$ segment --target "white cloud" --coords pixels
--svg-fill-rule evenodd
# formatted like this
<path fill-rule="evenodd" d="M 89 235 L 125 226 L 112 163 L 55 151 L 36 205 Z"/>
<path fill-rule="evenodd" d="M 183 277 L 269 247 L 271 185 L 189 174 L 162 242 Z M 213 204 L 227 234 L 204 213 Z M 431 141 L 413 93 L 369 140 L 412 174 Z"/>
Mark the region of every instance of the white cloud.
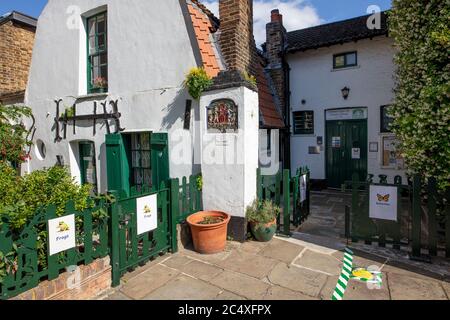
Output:
<path fill-rule="evenodd" d="M 283 21 L 285 28 L 289 31 L 296 30 L 313 26 L 323 23 L 323 21 L 315 8 L 304 0 L 254 0 L 254 34 L 256 42 L 259 45 L 265 42 L 266 36 L 266 25 L 270 20 L 270 14 L 272 9 L 279 9 L 281 14 L 283 15 Z M 203 0 L 204 4 L 219 18 L 219 9 L 218 0 Z"/>

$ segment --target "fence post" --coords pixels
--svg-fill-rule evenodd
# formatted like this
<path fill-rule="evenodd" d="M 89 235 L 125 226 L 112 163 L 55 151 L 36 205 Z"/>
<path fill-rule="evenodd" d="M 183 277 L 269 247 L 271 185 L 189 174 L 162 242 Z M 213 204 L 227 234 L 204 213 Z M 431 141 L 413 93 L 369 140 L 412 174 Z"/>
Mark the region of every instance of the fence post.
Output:
<path fill-rule="evenodd" d="M 428 231 L 429 233 L 428 238 L 428 242 L 429 254 L 435 256 L 437 255 L 437 231 L 436 212 L 437 207 L 436 203 L 437 191 L 437 186 L 436 179 L 432 177 L 428 182 Z"/>
<path fill-rule="evenodd" d="M 415 174 L 413 182 L 413 195 L 412 228 L 412 255 L 418 257 L 421 253 L 421 208 L 420 197 L 421 181 L 421 177 L 417 174 Z"/>
<path fill-rule="evenodd" d="M 256 180 L 257 186 L 257 195 L 258 201 L 262 201 L 262 181 L 261 170 L 259 167 L 257 170 L 257 182 Z"/>
<path fill-rule="evenodd" d="M 347 244 L 350 237 L 350 207 L 346 205 L 345 208 L 345 236 L 347 240 Z"/>
<path fill-rule="evenodd" d="M 178 179 L 170 179 L 170 217 L 171 247 L 172 254 L 178 251 L 178 247 L 177 228 L 179 213 L 179 188 L 180 188 Z"/>
<path fill-rule="evenodd" d="M 352 178 L 352 205 L 350 215 L 350 220 L 355 219 L 355 217 L 358 213 L 357 214 L 358 208 L 358 189 L 359 177 L 358 173 L 353 173 Z M 352 240 L 353 242 L 357 242 L 358 240 L 355 236 L 354 238 L 353 232 L 349 232 L 352 234 Z M 352 229 L 354 224 L 351 225 Z"/>
<path fill-rule="evenodd" d="M 278 173 L 277 171 L 276 177 L 275 196 L 275 202 L 277 206 L 280 206 L 281 204 L 281 180 L 282 182 L 281 169 Z"/>
<path fill-rule="evenodd" d="M 445 227 L 446 243 L 446 258 L 450 258 L 450 189 L 449 187 L 446 191 L 446 197 L 447 201 L 445 209 L 446 221 Z"/>
<path fill-rule="evenodd" d="M 290 170 L 286 169 L 288 170 L 284 170 L 283 175 L 283 190 L 284 204 L 283 213 L 284 217 L 283 224 L 283 231 L 284 235 L 289 236 L 290 236 Z"/>
<path fill-rule="evenodd" d="M 119 192 L 115 191 L 111 191 L 111 194 L 115 197 L 116 201 L 111 204 L 111 215 L 110 219 L 111 237 L 111 255 L 110 260 L 111 258 L 112 274 L 112 286 L 115 287 L 120 284 L 120 270 L 119 255 L 120 257 L 119 248 L 119 221 L 118 214 L 119 216 L 118 208 L 118 204 L 120 199 Z"/>

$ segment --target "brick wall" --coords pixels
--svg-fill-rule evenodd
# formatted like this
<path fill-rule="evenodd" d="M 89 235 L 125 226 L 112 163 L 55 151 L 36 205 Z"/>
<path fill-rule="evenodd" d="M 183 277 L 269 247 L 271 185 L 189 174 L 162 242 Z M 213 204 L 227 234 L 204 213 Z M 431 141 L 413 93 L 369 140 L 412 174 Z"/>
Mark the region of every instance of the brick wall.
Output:
<path fill-rule="evenodd" d="M 219 0 L 220 22 L 220 42 L 221 52 L 226 62 L 228 70 L 246 71 L 252 75 L 256 75 L 256 69 L 251 61 L 255 58 L 256 47 L 253 35 L 253 1 L 249 0 Z"/>
<path fill-rule="evenodd" d="M 104 257 L 106 258 L 98 259 L 89 265 L 85 265 L 79 266 L 79 283 L 72 281 L 76 278 L 72 272 L 63 272 L 58 278 L 51 281 L 43 281 L 35 288 L 21 294 L 10 300 L 87 300 L 96 298 L 111 288 L 111 274 L 110 257 Z"/>
<path fill-rule="evenodd" d="M 0 26 L 0 95 L 4 94 L 17 92 L 25 90 L 27 85 L 29 69 L 30 67 L 35 34 L 35 29 L 33 28 L 20 25 L 12 21 L 8 21 Z"/>

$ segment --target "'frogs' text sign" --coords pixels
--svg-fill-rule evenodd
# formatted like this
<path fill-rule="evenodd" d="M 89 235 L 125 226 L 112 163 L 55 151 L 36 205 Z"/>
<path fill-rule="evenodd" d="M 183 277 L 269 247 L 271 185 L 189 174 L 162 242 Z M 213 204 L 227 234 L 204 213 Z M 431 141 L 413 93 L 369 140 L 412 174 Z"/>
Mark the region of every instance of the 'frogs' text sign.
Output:
<path fill-rule="evenodd" d="M 48 221 L 49 248 L 49 256 L 59 253 L 76 247 L 75 232 L 75 215 L 70 215 L 62 217 L 53 219 Z"/>
<path fill-rule="evenodd" d="M 156 194 L 136 199 L 137 203 L 136 202 L 137 226 L 137 233 L 138 235 L 155 230 L 157 227 L 157 218 L 158 214 L 157 207 L 157 194 Z"/>
<path fill-rule="evenodd" d="M 397 216 L 397 187 L 385 186 L 380 186 L 370 185 L 370 209 L 369 216 L 370 218 L 379 219 L 385 220 L 398 221 Z"/>

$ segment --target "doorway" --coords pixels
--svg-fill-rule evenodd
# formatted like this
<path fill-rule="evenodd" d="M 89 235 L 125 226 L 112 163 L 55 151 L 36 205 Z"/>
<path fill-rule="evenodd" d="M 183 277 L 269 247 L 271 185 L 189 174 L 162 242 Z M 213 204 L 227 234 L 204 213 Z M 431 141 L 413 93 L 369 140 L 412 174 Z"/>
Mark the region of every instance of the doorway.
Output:
<path fill-rule="evenodd" d="M 97 195 L 98 191 L 97 174 L 95 150 L 95 144 L 90 141 L 80 141 L 79 144 L 80 173 L 81 185 L 87 184 L 91 184 L 93 188 L 92 193 Z"/>
<path fill-rule="evenodd" d="M 353 173 L 359 173 L 359 179 L 364 181 L 367 176 L 367 157 L 368 149 L 367 119 L 360 119 L 358 120 L 340 120 L 326 121 L 326 176 L 328 187 L 333 188 L 340 188 L 347 181 L 351 181 Z"/>

